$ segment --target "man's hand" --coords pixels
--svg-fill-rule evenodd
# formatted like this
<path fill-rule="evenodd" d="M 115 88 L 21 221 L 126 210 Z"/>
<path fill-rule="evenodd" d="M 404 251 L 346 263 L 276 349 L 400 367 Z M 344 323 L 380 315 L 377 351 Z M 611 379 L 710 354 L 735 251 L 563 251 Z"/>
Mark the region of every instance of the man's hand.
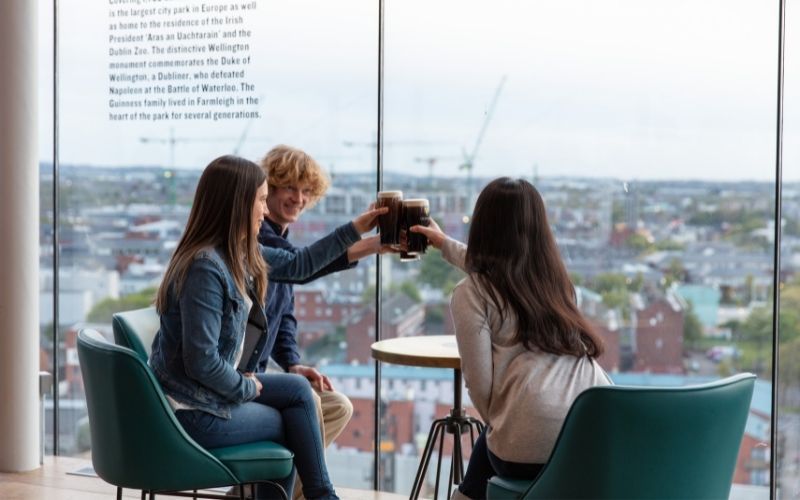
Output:
<path fill-rule="evenodd" d="M 291 373 L 300 375 L 308 379 L 313 388 L 321 392 L 324 391 L 334 391 L 331 381 L 327 376 L 323 375 L 317 370 L 315 368 L 303 365 L 293 365 L 287 370 Z"/>
<path fill-rule="evenodd" d="M 352 245 L 347 249 L 348 262 L 353 262 L 374 254 L 382 255 L 388 253 L 399 253 L 399 249 L 394 249 L 392 245 L 381 245 L 380 240 L 380 235 L 375 235 L 363 238 Z"/>
<path fill-rule="evenodd" d="M 373 202 L 368 209 L 357 217 L 352 221 L 359 234 L 364 234 L 377 226 L 379 216 L 388 212 L 388 207 L 375 208 L 375 204 Z"/>

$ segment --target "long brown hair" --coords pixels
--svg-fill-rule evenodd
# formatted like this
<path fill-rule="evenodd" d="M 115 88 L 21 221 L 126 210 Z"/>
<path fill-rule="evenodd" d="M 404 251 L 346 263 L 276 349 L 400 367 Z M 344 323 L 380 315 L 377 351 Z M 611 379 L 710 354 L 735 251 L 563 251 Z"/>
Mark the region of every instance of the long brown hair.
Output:
<path fill-rule="evenodd" d="M 167 310 L 171 291 L 173 297 L 179 297 L 189 268 L 197 252 L 203 248 L 211 246 L 220 250 L 240 293 L 247 294 L 246 282 L 248 273 L 252 274 L 255 297 L 262 303 L 267 287 L 267 266 L 260 252 L 257 239 L 253 234 L 252 214 L 258 188 L 266 181 L 266 174 L 255 163 L 237 156 L 227 155 L 215 159 L 205 168 L 199 180 L 187 224 L 179 242 L 172 256 L 156 296 L 155 305 L 160 314 Z"/>
<path fill-rule="evenodd" d="M 491 182 L 483 190 L 477 200 L 469 233 L 465 264 L 467 269 L 486 292 L 504 320 L 508 313 L 516 318 L 518 327 L 516 339 L 529 349 L 534 346 L 548 353 L 596 357 L 603 353 L 603 342 L 577 308 L 574 289 L 562 260 L 548 223 L 544 203 L 538 191 L 527 180 L 502 177 Z"/>

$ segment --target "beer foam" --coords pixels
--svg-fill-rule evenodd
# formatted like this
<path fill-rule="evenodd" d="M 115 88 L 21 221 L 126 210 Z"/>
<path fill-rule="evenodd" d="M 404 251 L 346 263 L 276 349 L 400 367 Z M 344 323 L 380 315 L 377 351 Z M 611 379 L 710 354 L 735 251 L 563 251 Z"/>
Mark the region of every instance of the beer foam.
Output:
<path fill-rule="evenodd" d="M 426 199 L 406 199 L 408 200 L 403 200 L 403 205 L 409 207 L 409 206 L 418 207 L 426 207 L 429 205 L 429 201 Z"/>
<path fill-rule="evenodd" d="M 382 192 L 378 192 L 377 197 L 380 198 L 391 198 L 398 197 L 398 196 L 402 198 L 404 192 L 400 191 L 380 191 Z"/>

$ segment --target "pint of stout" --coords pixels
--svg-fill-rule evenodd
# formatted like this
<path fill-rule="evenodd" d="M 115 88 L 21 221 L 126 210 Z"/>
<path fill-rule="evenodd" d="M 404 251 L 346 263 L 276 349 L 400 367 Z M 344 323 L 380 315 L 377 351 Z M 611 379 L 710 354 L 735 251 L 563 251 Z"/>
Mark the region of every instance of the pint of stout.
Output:
<path fill-rule="evenodd" d="M 388 206 L 390 211 L 379 216 L 378 221 L 378 227 L 380 235 L 380 241 L 382 245 L 395 245 L 400 244 L 400 219 L 403 195 L 402 191 L 382 191 L 378 193 L 376 205 L 377 208 Z"/>
<path fill-rule="evenodd" d="M 403 207 L 403 221 L 402 225 L 406 232 L 408 250 L 407 254 L 416 255 L 424 254 L 427 248 L 427 237 L 423 234 L 411 232 L 409 228 L 415 225 L 428 226 L 430 223 L 429 203 L 427 199 L 411 199 L 402 201 Z"/>

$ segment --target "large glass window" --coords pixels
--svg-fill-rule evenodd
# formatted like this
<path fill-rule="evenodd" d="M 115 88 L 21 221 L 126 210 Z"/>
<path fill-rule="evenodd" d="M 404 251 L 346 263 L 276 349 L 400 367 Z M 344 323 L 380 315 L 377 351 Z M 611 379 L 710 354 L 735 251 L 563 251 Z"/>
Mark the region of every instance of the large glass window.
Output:
<path fill-rule="evenodd" d="M 800 228 L 797 199 L 800 162 L 800 68 L 797 2 L 788 1 L 783 169 L 780 367 L 772 367 L 775 228 L 775 171 L 778 3 L 755 0 L 613 0 L 543 1 L 385 1 L 385 51 L 382 189 L 401 189 L 407 198 L 428 198 L 432 215 L 449 235 L 465 242 L 476 195 L 493 178 L 505 175 L 530 179 L 543 195 L 560 250 L 575 283 L 581 309 L 603 334 L 608 350 L 600 361 L 617 384 L 686 385 L 744 371 L 757 373 L 758 381 L 734 477 L 736 498 L 768 498 L 770 456 L 777 459 L 779 497 L 791 498 L 797 489 L 800 438 L 797 433 L 798 394 L 795 255 Z M 110 335 L 111 313 L 148 305 L 185 223 L 200 170 L 213 158 L 231 152 L 257 161 L 274 145 L 284 143 L 307 151 L 323 165 L 333 182 L 326 196 L 290 228 L 293 244 L 306 245 L 365 209 L 378 191 L 378 2 L 363 0 L 109 2 L 59 1 L 58 39 L 52 40 L 52 4 L 41 1 L 41 177 L 41 296 L 42 368 L 51 372 L 58 358 L 59 453 L 89 456 L 85 403 L 75 347 L 76 330 L 88 324 Z M 377 338 L 453 333 L 449 294 L 462 276 L 431 249 L 421 261 L 402 261 L 395 255 L 365 258 L 357 267 L 295 288 L 299 344 L 304 362 L 317 365 L 354 404 L 354 418 L 326 455 L 336 485 L 372 489 L 373 447 L 381 448 L 379 489 L 408 495 L 431 422 L 447 413 L 455 400 L 451 370 L 384 365 L 378 402 L 369 345 Z M 54 208 L 52 165 L 52 44 L 59 47 L 59 206 Z M 771 443 L 773 376 L 778 375 L 777 443 Z M 52 404 L 47 404 L 48 451 L 53 451 Z M 54 267 L 53 237 L 58 210 L 59 268 Z M 432 495 L 435 466 L 431 467 L 422 495 Z M 375 408 L 382 410 L 379 428 L 373 426 Z M 477 416 L 465 392 L 467 413 Z"/>
<path fill-rule="evenodd" d="M 772 262 L 773 252 L 775 98 L 777 6 L 745 0 L 732 3 L 635 1 L 579 2 L 387 2 L 386 49 L 386 154 L 384 186 L 431 199 L 432 214 L 449 234 L 464 242 L 475 197 L 489 180 L 504 175 L 532 180 L 544 197 L 562 255 L 577 287 L 580 305 L 606 339 L 607 351 L 600 361 L 617 384 L 644 385 L 688 384 L 748 370 L 757 373 L 759 380 L 734 482 L 761 487 L 747 490 L 749 499 L 768 497 L 769 462 L 760 451 L 769 448 Z M 408 328 L 421 335 L 450 332 L 449 291 L 460 277 L 432 251 L 420 262 L 405 263 L 388 256 L 390 276 L 384 283 L 384 316 L 392 315 L 402 299 Z M 445 414 L 453 398 L 450 374 L 429 375 L 440 389 L 428 395 L 412 389 L 406 373 L 398 375 L 401 386 L 383 392 L 389 406 L 413 400 L 414 435 L 393 436 L 396 462 L 415 461 L 433 417 Z M 383 338 L 407 333 L 383 327 Z M 425 312 L 413 326 L 409 324 L 416 308 Z M 397 480 L 385 489 L 407 492 Z M 431 470 L 426 488 L 431 495 L 435 476 Z M 394 427 L 387 420 L 381 433 L 390 435 Z"/>
<path fill-rule="evenodd" d="M 214 158 L 230 152 L 259 161 L 271 147 L 282 143 L 304 149 L 321 163 L 334 182 L 326 197 L 291 227 L 291 240 L 297 245 L 307 245 L 366 209 L 375 194 L 374 147 L 348 147 L 375 140 L 377 102 L 377 9 L 373 2 L 358 0 L 329 4 L 322 2 L 192 2 L 60 2 L 61 101 L 60 257 L 59 324 L 64 370 L 62 378 L 62 454 L 80 454 L 88 451 L 83 393 L 75 349 L 75 332 L 87 323 L 109 335 L 112 312 L 149 305 L 185 223 L 200 170 Z M 347 340 L 369 330 L 369 309 L 374 306 L 374 257 L 351 270 L 297 288 L 298 341 L 304 363 L 318 365 L 352 400 L 356 411 L 352 422 L 328 453 L 329 467 L 339 486 L 370 488 L 372 455 L 372 373 L 361 374 L 358 387 L 350 375 Z"/>

